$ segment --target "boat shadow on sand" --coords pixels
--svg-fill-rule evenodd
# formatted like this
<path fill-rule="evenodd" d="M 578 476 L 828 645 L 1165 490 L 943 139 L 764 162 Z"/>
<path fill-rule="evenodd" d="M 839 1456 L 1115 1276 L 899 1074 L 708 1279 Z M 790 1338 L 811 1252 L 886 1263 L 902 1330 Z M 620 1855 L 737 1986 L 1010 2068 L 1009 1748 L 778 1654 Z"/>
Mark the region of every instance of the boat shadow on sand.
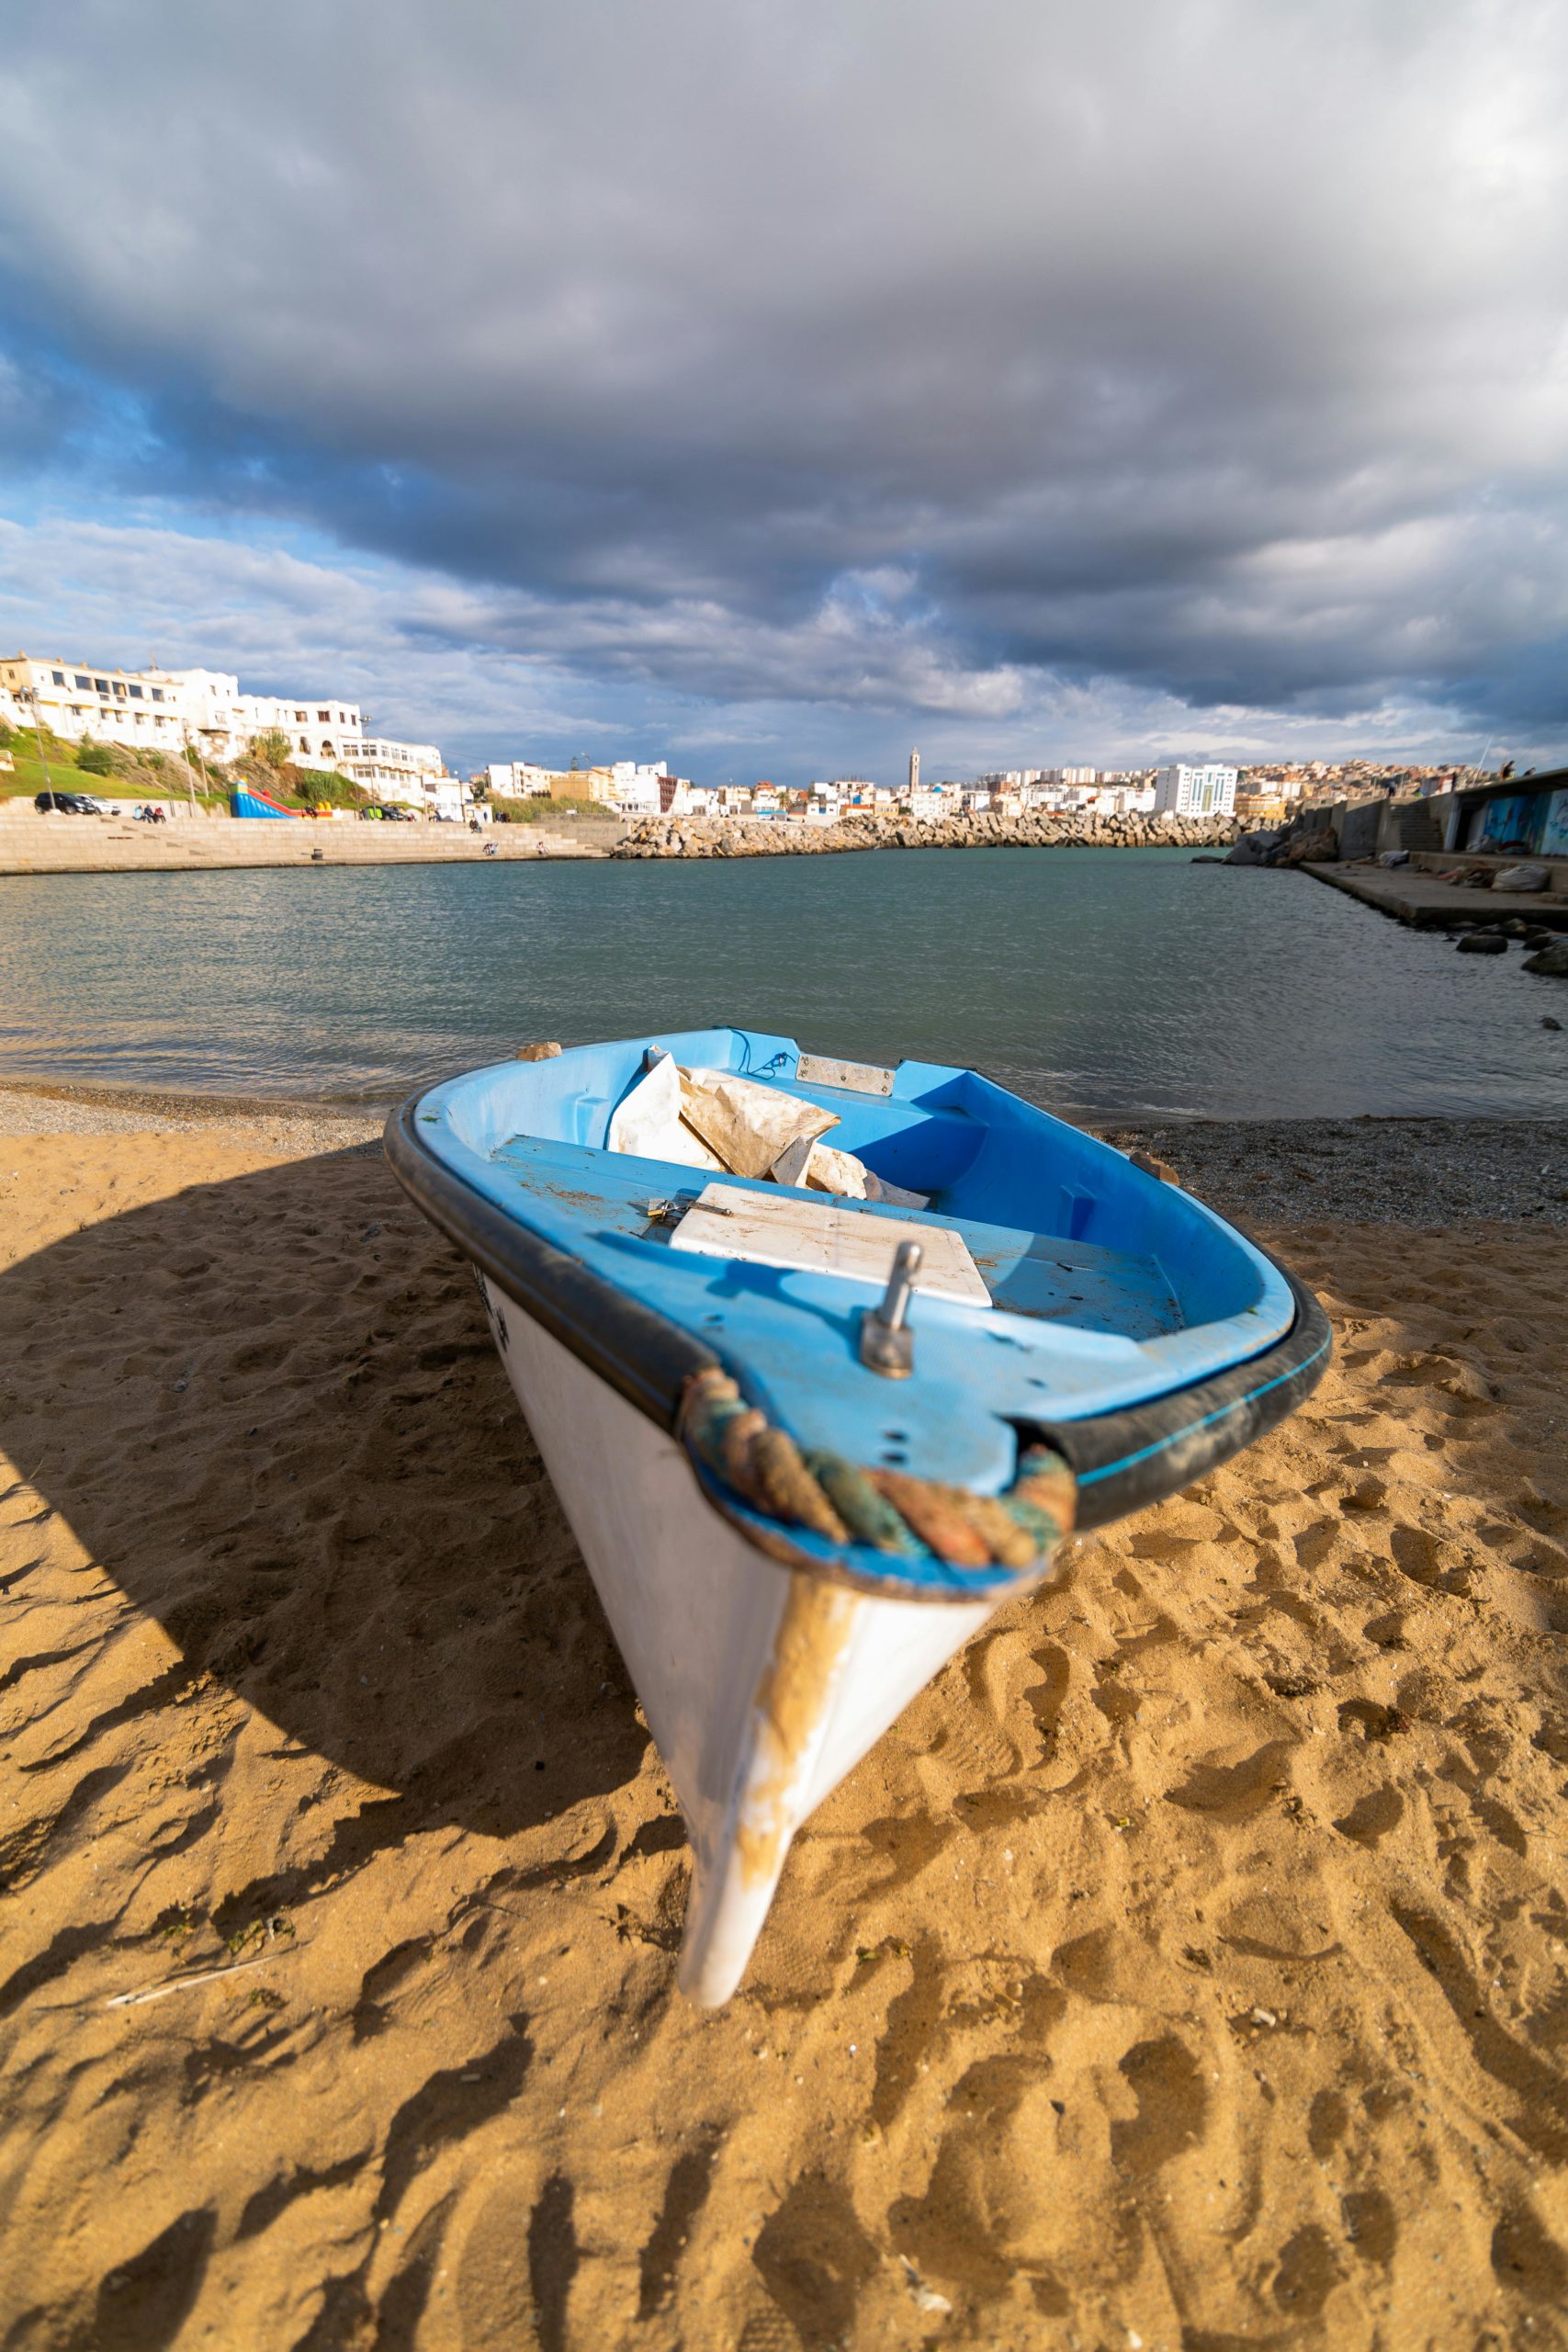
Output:
<path fill-rule="evenodd" d="M 16 1391 L 3 1419 L 6 1450 L 37 1498 L 37 1548 L 81 1577 L 74 1700 L 51 1709 L 57 1731 L 29 1742 L 31 1796 L 62 1826 L 156 1750 L 171 1774 L 209 1790 L 179 1833 L 186 1849 L 241 1810 L 223 1790 L 243 1725 L 227 1692 L 264 1717 L 264 1758 L 322 1759 L 329 1770 L 317 1798 L 334 1823 L 325 1845 L 267 1810 L 240 1842 L 254 1874 L 215 1862 L 211 1923 L 226 1934 L 270 1910 L 288 1910 L 388 1849 L 444 1827 L 502 1840 L 643 1779 L 637 1803 L 615 1808 L 597 1849 L 541 1876 L 683 1845 L 678 1815 L 649 1812 L 649 1740 L 585 1569 L 495 1356 L 475 1288 L 461 1262 L 399 1196 L 378 1158 L 354 1151 L 198 1186 L 69 1234 L 0 1278 L 0 1320 Z M 6 1678 L 15 1702 L 36 1669 L 63 1664 L 57 1637 L 45 1657 L 15 1658 Z M 28 1986 L 0 1986 L 0 2010 L 39 1981 L 35 1962 Z M 146 1643 L 150 1617 L 175 1645 Z"/>

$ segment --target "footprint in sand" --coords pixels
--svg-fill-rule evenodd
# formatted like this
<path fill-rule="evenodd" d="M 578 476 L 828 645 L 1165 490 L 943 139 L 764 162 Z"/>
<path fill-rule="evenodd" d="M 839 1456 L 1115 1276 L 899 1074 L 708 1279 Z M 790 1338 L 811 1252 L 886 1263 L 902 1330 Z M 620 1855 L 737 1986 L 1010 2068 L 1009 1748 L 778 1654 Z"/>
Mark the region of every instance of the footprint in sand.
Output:
<path fill-rule="evenodd" d="M 1264 1809 L 1286 1777 L 1291 1758 L 1300 1740 L 1272 1740 L 1231 1765 L 1211 1760 L 1195 1764 L 1185 1781 L 1168 1792 L 1168 1802 L 1189 1811 L 1238 1819 Z"/>
<path fill-rule="evenodd" d="M 717 2138 L 708 2138 L 679 2155 L 670 2173 L 658 2219 L 639 2256 L 638 2323 L 649 2320 L 664 2307 L 673 2293 L 676 2277 L 692 2230 L 708 2197 L 718 2150 Z"/>
<path fill-rule="evenodd" d="M 1207 2120 L 1207 2098 L 1201 2068 L 1182 2041 L 1171 2035 L 1134 2044 L 1120 2061 L 1120 2069 L 1138 2105 L 1134 2118 L 1111 2123 L 1111 2158 L 1140 2175 L 1150 2174 L 1201 2139 Z"/>
<path fill-rule="evenodd" d="M 1398 1827 L 1405 1810 L 1404 1799 L 1392 1785 L 1386 1785 L 1360 1797 L 1344 1815 L 1335 1821 L 1334 1826 L 1342 1835 L 1359 1843 L 1373 1847 Z"/>
<path fill-rule="evenodd" d="M 1381 2189 L 1374 2188 L 1347 2193 L 1340 2201 L 1346 2238 L 1360 2260 L 1385 2267 L 1393 2261 L 1398 2244 L 1398 2229 L 1392 2202 Z"/>
<path fill-rule="evenodd" d="M 108 2273 L 98 2289 L 93 2342 L 118 2352 L 163 2352 L 175 2339 L 199 2290 L 205 2274 L 218 2220 L 212 2208 L 186 2211 L 132 2258 Z"/>
<path fill-rule="evenodd" d="M 1500 2283 L 1560 2314 L 1568 2302 L 1568 2256 L 1527 2205 L 1519 2204 L 1501 2217 L 1495 2227 L 1491 2245 L 1491 2263 Z"/>
<path fill-rule="evenodd" d="M 1316 2223 L 1304 2225 L 1292 2235 L 1282 2250 L 1271 2290 L 1275 2301 L 1292 2316 L 1315 2317 L 1341 2276 L 1338 2260 L 1325 2231 Z"/>
<path fill-rule="evenodd" d="M 863 2290 L 881 2267 L 882 2256 L 863 2232 L 842 2187 L 818 2172 L 799 2177 L 759 2232 L 753 2256 L 755 2268 L 774 2306 L 792 2323 L 798 2341 L 811 2352 L 848 2340 Z"/>
<path fill-rule="evenodd" d="M 1308 2143 L 1313 2155 L 1322 2163 L 1344 2137 L 1348 2125 L 1348 2111 L 1345 2098 L 1337 2090 L 1325 2089 L 1316 2093 L 1312 2101 L 1308 2118 Z"/>

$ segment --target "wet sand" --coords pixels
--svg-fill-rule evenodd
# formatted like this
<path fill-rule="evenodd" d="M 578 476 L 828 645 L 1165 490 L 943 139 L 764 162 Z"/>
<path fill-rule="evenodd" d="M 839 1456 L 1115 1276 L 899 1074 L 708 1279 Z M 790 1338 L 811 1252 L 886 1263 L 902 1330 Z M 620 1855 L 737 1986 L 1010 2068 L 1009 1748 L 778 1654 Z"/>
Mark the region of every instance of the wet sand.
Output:
<path fill-rule="evenodd" d="M 360 1139 L 223 1118 L 103 1133 L 69 1105 L 0 1146 L 0 1568 L 8 1637 L 0 1674 L 0 2028 L 7 2124 L 0 2154 L 0 2342 L 9 2346 L 525 2347 L 1068 2346 L 1519 2346 L 1568 2341 L 1568 1241 L 1546 1216 L 1433 1227 L 1301 1220 L 1261 1229 L 1325 1295 L 1339 1349 L 1326 1383 L 1293 1422 L 1183 1498 L 1077 1545 L 1065 1589 L 1003 1611 L 807 1826 L 740 1997 L 705 2017 L 671 1989 L 687 1870 L 682 1826 L 570 1537 L 490 1347 L 472 1284 Z"/>

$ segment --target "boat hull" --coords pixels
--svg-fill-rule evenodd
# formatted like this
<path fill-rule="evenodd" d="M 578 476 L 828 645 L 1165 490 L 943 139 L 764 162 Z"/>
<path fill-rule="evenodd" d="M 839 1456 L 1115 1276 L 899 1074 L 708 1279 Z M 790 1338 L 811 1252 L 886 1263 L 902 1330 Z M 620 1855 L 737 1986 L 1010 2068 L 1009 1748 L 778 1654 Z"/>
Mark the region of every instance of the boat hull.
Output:
<path fill-rule="evenodd" d="M 859 1073 L 812 1062 L 789 1040 L 732 1028 L 546 1052 L 451 1079 L 412 1098 L 387 1123 L 387 1154 L 400 1182 L 476 1270 L 506 1370 L 579 1542 L 690 1830 L 694 1870 L 679 1981 L 696 2001 L 720 2003 L 739 1983 L 798 1826 L 1001 1602 L 1039 1583 L 1064 1526 L 1096 1527 L 1188 1486 L 1283 1419 L 1314 1387 L 1329 1356 L 1327 1319 L 1307 1289 L 1213 1212 L 972 1072 L 918 1063 Z M 630 1091 L 669 1058 L 822 1097 L 871 1175 L 928 1200 L 920 1212 L 866 1200 L 853 1212 L 885 1235 L 909 1216 L 963 1242 L 987 1301 L 921 1296 L 917 1365 L 895 1398 L 860 1354 L 875 1286 L 829 1267 L 780 1267 L 745 1249 L 679 1249 L 688 1164 L 611 1150 L 608 1131 Z M 709 1213 L 739 1216 L 757 1187 L 731 1170 Z"/>
<path fill-rule="evenodd" d="M 994 1612 L 994 1600 L 884 1599 L 775 1563 L 758 1551 L 705 1501 L 682 1449 L 487 1276 L 478 1275 L 497 1348 L 576 1537 L 680 1804 L 693 1845 L 694 1876 L 678 1982 L 696 2003 L 719 2005 L 736 1990 L 766 1917 L 795 1830 L 864 1755 L 924 1686 Z"/>

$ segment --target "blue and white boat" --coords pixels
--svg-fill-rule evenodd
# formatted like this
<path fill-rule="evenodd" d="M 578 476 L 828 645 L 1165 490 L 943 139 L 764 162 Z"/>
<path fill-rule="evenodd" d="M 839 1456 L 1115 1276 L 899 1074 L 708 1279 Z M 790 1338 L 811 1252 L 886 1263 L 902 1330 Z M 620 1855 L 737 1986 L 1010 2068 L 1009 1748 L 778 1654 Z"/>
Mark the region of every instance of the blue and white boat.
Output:
<path fill-rule="evenodd" d="M 1196 1479 L 1282 1419 L 1314 1387 L 1329 1358 L 1329 1327 L 1316 1298 L 1267 1253 L 1172 1182 L 968 1070 L 908 1061 L 890 1069 L 822 1059 L 779 1036 L 720 1028 L 527 1054 L 423 1091 L 389 1121 L 386 1150 L 403 1187 L 475 1266 L 497 1346 L 579 1542 L 683 1811 L 695 1857 L 680 1983 L 700 2003 L 728 1999 L 744 1971 L 797 1826 L 998 1605 L 1045 1579 L 1061 1537 L 1148 1506 Z"/>

